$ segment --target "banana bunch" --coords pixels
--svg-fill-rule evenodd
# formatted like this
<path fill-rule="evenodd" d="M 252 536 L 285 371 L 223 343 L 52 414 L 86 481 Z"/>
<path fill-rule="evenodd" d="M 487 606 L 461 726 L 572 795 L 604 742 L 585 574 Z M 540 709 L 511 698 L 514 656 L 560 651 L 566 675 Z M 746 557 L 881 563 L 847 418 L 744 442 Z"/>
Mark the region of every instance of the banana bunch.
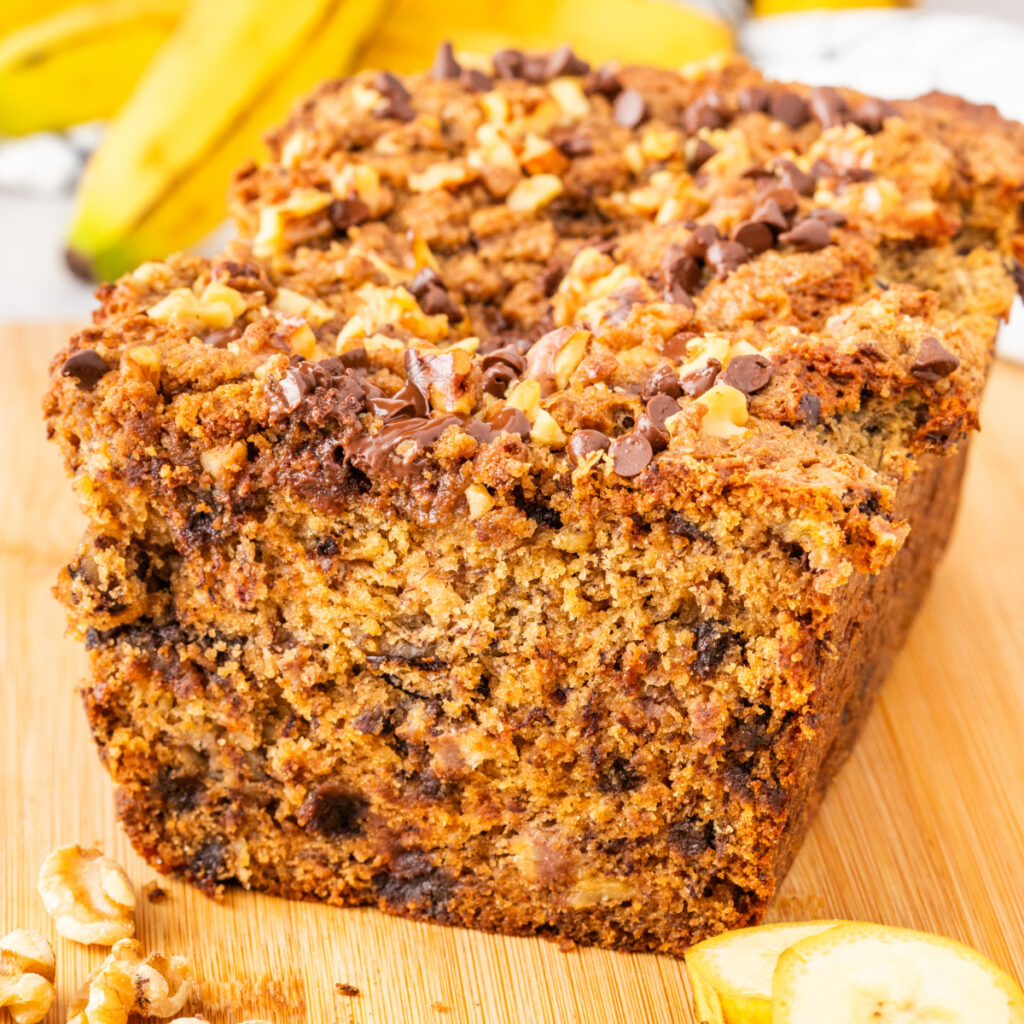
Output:
<path fill-rule="evenodd" d="M 709 1024 L 921 1024 L 1024 1024 L 1024 993 L 1010 976 L 973 949 L 941 936 L 874 924 L 831 920 L 765 925 L 722 934 L 694 946 L 684 954 L 698 1020 Z"/>
<path fill-rule="evenodd" d="M 39 130 L 59 130 L 84 121 L 111 117 L 116 114 L 154 54 L 175 28 L 184 7 L 184 0 L 107 0 L 72 6 L 0 38 L 0 133 L 18 135 Z"/>
<path fill-rule="evenodd" d="M 729 26 L 673 0 L 500 0 L 485 5 L 476 0 L 87 0 L 0 0 L 0 133 L 17 134 L 114 116 L 83 177 L 68 241 L 69 264 L 79 273 L 102 279 L 114 278 L 142 261 L 191 244 L 224 220 L 227 185 L 234 169 L 259 154 L 261 135 L 284 117 L 295 100 L 321 80 L 362 66 L 412 70 L 429 67 L 438 43 L 449 37 L 460 50 L 490 51 L 511 45 L 540 50 L 568 42 L 594 62 L 612 59 L 675 66 L 731 47 Z"/>

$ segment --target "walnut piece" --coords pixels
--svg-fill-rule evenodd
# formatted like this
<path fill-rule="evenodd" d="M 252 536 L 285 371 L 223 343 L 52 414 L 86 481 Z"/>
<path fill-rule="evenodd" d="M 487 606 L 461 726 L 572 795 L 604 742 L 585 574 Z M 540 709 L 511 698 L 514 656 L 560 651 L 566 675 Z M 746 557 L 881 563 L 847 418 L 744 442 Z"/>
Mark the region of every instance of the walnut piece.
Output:
<path fill-rule="evenodd" d="M 135 940 L 123 939 L 115 943 L 108 957 L 73 997 L 68 1008 L 68 1024 L 126 1024 L 131 1013 L 162 1018 L 171 1017 L 180 1012 L 191 996 L 193 987 L 191 971 L 186 958 L 152 953 L 143 958 L 141 945 Z"/>
<path fill-rule="evenodd" d="M 83 944 L 111 945 L 134 934 L 135 895 L 130 882 L 122 867 L 97 849 L 83 850 L 77 845 L 58 848 L 49 855 L 40 870 L 38 888 L 46 910 L 54 919 L 57 930 L 64 937 Z"/>
<path fill-rule="evenodd" d="M 16 1024 L 36 1024 L 47 1015 L 54 999 L 55 958 L 50 943 L 42 936 L 33 931 L 18 929 L 5 936 L 0 942 L 0 1008 L 7 1007 Z"/>

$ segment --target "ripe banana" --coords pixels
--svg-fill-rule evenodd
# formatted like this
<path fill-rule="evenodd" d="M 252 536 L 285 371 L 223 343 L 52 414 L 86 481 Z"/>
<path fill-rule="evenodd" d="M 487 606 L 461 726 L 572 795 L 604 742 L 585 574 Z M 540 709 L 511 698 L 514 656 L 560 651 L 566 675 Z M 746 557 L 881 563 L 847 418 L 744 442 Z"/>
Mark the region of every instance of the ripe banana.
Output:
<path fill-rule="evenodd" d="M 0 39 L 13 30 L 32 23 L 74 5 L 77 0 L 4 0 L 0 7 Z"/>
<path fill-rule="evenodd" d="M 842 925 L 801 940 L 781 954 L 773 979 L 772 1024 L 873 1024 L 880 1021 L 908 1024 L 1024 1024 L 1024 993 L 1010 977 L 974 950 L 942 937 L 878 925 L 857 923 Z"/>
<path fill-rule="evenodd" d="M 80 188 L 68 243 L 69 264 L 79 272 L 109 280 L 144 260 L 194 242 L 224 219 L 227 184 L 234 169 L 257 153 L 262 133 L 284 117 L 294 100 L 321 80 L 344 71 L 388 7 L 386 0 L 292 0 L 285 6 L 274 0 L 195 0 L 145 73 L 89 163 Z"/>
<path fill-rule="evenodd" d="M 381 27 L 359 59 L 362 67 L 385 67 L 401 71 L 419 70 L 429 66 L 438 42 L 450 38 L 458 50 L 486 53 L 512 45 L 541 51 L 570 41 L 576 52 L 591 62 L 616 61 L 673 66 L 733 48 L 732 33 L 727 25 L 708 14 L 670 0 L 526 0 L 519 2 L 482 3 L 478 0 L 447 0 L 443 4 L 422 0 L 397 0 L 387 21 Z"/>
<path fill-rule="evenodd" d="M 762 925 L 725 933 L 706 940 L 690 948 L 684 955 L 698 1019 L 709 1024 L 771 1024 L 772 977 L 780 954 L 794 943 L 833 928 L 842 923 L 837 920 Z"/>
<path fill-rule="evenodd" d="M 119 109 L 153 55 L 175 27 L 184 6 L 184 0 L 100 0 L 71 7 L 22 28 L 0 40 L 0 132 L 15 135 L 41 130 L 58 130 L 83 121 L 110 117 Z"/>

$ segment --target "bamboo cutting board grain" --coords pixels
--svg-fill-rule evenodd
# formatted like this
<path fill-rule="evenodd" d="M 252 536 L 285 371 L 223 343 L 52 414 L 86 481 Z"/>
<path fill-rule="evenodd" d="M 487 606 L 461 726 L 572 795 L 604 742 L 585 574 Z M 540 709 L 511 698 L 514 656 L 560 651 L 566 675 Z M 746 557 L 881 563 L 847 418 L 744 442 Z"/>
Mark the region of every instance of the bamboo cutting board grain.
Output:
<path fill-rule="evenodd" d="M 776 920 L 826 916 L 867 919 L 942 932 L 976 946 L 1020 977 L 1024 974 L 1024 473 L 1024 369 L 1002 363 L 992 376 L 954 543 L 855 753 L 835 782 L 771 913 Z M 147 947 L 191 956 L 202 985 L 191 1012 L 220 1024 L 261 1016 L 278 1024 L 693 1024 L 684 967 L 671 959 L 591 950 L 562 951 L 546 941 L 500 937 L 401 921 L 375 912 L 293 903 L 231 889 L 219 905 L 184 884 L 162 880 L 170 898 L 156 904 L 140 900 L 138 935 Z M 62 636 L 63 617 L 49 590 L 82 527 L 55 450 L 45 443 L 39 410 L 47 363 L 67 333 L 57 326 L 0 329 L 0 767 L 0 935 L 17 926 L 54 934 L 34 888 L 43 857 L 57 844 L 98 842 L 125 865 L 138 890 L 157 875 L 133 853 L 115 823 L 111 788 L 96 756 L 73 687 L 84 670 L 84 653 Z M 105 954 L 56 938 L 59 999 L 50 1021 L 63 1021 L 68 996 Z M 356 985 L 359 996 L 341 994 L 335 985 Z"/>

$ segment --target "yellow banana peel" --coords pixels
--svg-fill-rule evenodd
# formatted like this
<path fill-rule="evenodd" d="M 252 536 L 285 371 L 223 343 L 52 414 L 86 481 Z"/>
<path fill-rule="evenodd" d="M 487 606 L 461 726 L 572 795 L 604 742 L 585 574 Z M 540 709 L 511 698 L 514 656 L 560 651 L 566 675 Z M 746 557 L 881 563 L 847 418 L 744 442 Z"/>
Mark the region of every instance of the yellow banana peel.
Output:
<path fill-rule="evenodd" d="M 72 7 L 13 32 L 0 41 L 0 132 L 14 136 L 40 130 L 58 130 L 83 121 L 106 118 L 116 113 L 158 48 L 167 39 L 180 17 L 185 0 L 101 0 Z"/>
<path fill-rule="evenodd" d="M 0 5 L 0 40 L 12 31 L 40 20 L 76 4 L 79 0 L 4 0 Z"/>
<path fill-rule="evenodd" d="M 274 0 L 196 0 L 124 105 L 88 166 L 80 188 L 68 243 L 69 263 L 77 270 L 104 279 L 115 277 L 144 260 L 190 244 L 215 227 L 225 216 L 226 193 L 232 171 L 258 153 L 262 133 L 283 118 L 295 100 L 322 79 L 348 70 L 354 56 L 387 8 L 383 0 L 292 0 L 285 6 Z"/>
<path fill-rule="evenodd" d="M 439 41 L 450 39 L 458 50 L 487 53 L 509 46 L 545 51 L 568 41 L 583 58 L 593 62 L 648 63 L 672 67 L 733 48 L 733 34 L 727 23 L 695 8 L 669 0 L 528 0 L 524 2 L 455 0 L 442 3 L 420 0 L 396 0 L 388 17 L 360 57 L 361 67 L 385 67 L 404 72 L 428 68 Z"/>

